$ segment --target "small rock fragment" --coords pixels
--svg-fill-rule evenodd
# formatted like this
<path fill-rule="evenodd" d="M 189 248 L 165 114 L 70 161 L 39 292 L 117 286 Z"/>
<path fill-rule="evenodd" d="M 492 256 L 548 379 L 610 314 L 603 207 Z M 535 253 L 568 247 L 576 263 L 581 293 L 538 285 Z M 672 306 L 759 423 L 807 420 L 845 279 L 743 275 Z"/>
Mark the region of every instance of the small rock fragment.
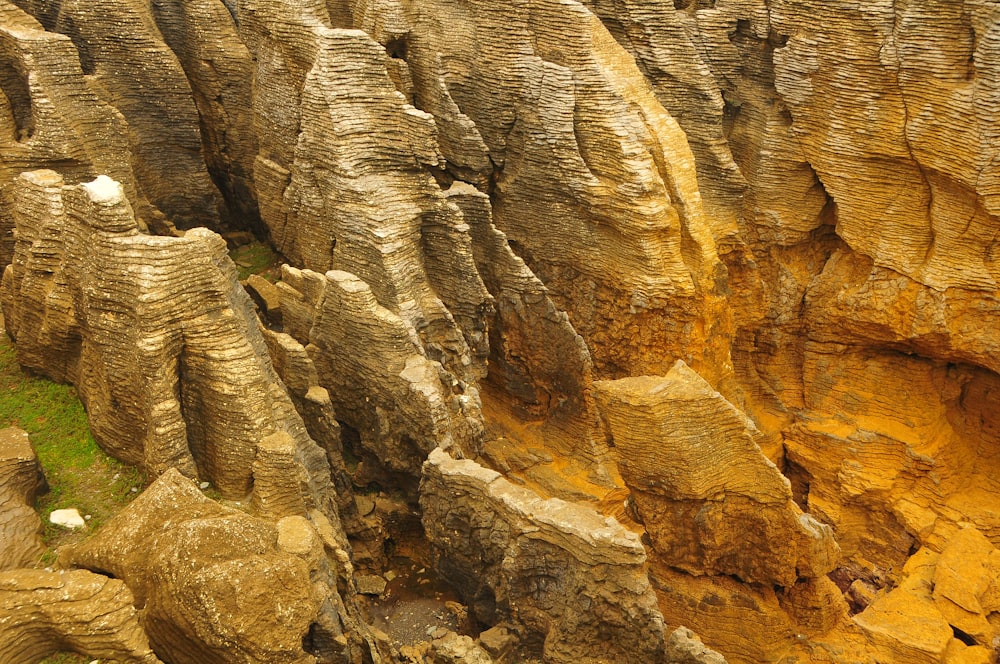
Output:
<path fill-rule="evenodd" d="M 54 510 L 50 515 L 49 520 L 55 525 L 70 529 L 80 529 L 86 527 L 86 522 L 77 509 L 74 508 Z"/>

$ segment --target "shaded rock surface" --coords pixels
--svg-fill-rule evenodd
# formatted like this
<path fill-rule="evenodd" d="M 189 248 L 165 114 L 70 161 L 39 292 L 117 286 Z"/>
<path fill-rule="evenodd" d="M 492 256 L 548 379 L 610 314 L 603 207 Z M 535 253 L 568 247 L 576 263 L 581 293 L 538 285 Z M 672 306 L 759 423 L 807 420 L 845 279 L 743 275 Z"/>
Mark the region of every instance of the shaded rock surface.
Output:
<path fill-rule="evenodd" d="M 43 551 L 41 536 L 42 522 L 34 507 L 35 496 L 47 487 L 39 462 L 26 432 L 17 428 L 0 429 L 0 570 L 31 566 L 37 562 Z"/>
<path fill-rule="evenodd" d="M 489 625 L 506 620 L 519 626 L 541 642 L 545 660 L 554 662 L 615 660 L 641 662 L 659 661 L 663 655 L 663 623 L 645 569 L 645 552 L 637 537 L 612 520 L 583 507 L 555 499 L 543 500 L 535 493 L 512 484 L 496 473 L 468 460 L 454 460 L 441 450 L 433 451 L 424 466 L 421 493 L 423 521 L 439 573 L 457 588 L 479 620 Z"/>

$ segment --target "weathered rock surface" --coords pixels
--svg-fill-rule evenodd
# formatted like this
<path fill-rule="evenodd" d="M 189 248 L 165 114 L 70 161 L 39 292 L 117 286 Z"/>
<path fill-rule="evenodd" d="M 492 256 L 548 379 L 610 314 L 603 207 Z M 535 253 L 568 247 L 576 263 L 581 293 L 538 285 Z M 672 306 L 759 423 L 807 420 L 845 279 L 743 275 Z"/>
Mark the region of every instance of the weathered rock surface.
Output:
<path fill-rule="evenodd" d="M 679 627 L 670 634 L 666 644 L 666 661 L 675 664 L 725 664 L 726 660 L 722 655 L 704 646 L 700 639 L 690 630 L 684 627 Z"/>
<path fill-rule="evenodd" d="M 107 451 L 156 475 L 174 466 L 191 477 L 206 478 L 226 496 L 242 499 L 251 489 L 258 445 L 267 437 L 282 431 L 296 442 L 296 462 L 309 470 L 310 498 L 324 509 L 331 500 L 329 472 L 324 453 L 309 437 L 273 367 L 248 296 L 239 285 L 223 239 L 207 230 L 194 229 L 181 238 L 155 237 L 139 234 L 131 209 L 118 184 L 104 176 L 84 185 L 68 186 L 53 171 L 37 171 L 20 175 L 17 186 L 18 243 L 13 263 L 5 273 L 2 302 L 8 333 L 17 340 L 18 362 L 53 378 L 75 384 L 86 407 L 94 437 Z"/>
<path fill-rule="evenodd" d="M 998 632 L 995 623 L 1000 611 L 997 576 L 1000 571 L 1000 554 L 978 530 L 967 528 L 958 532 L 939 555 L 924 547 L 908 560 L 902 572 L 900 585 L 879 597 L 863 612 L 853 618 L 867 638 L 889 661 L 926 662 L 961 662 L 988 661 L 993 657 L 994 641 Z"/>
<path fill-rule="evenodd" d="M 285 267 L 279 287 L 282 291 L 282 317 L 286 329 L 305 345 L 315 366 L 320 385 L 327 390 L 338 417 L 358 432 L 363 445 L 391 470 L 417 475 L 427 453 L 439 446 L 473 454 L 483 433 L 475 388 L 468 387 L 471 393 L 455 393 L 456 379 L 437 362 L 427 357 L 412 325 L 379 304 L 369 285 L 357 277 L 344 271 L 330 271 L 325 275 Z"/>
<path fill-rule="evenodd" d="M 42 522 L 34 507 L 35 496 L 47 487 L 35 452 L 31 445 L 27 432 L 17 428 L 0 429 L 0 571 L 8 569 L 30 566 L 37 562 L 43 551 L 41 536 Z"/>
<path fill-rule="evenodd" d="M 636 511 L 657 551 L 667 563 L 695 574 L 732 574 L 745 581 L 791 587 L 799 577 L 818 578 L 833 569 L 840 553 L 830 528 L 799 509 L 793 501 L 790 484 L 760 450 L 755 441 L 759 434 L 752 422 L 680 360 L 665 377 L 641 377 L 595 382 L 598 403 L 620 457 L 622 476 L 631 491 Z"/>
<path fill-rule="evenodd" d="M 323 549 L 337 544 L 324 542 L 321 534 L 303 517 L 289 517 L 274 523 L 221 505 L 203 496 L 192 482 L 171 469 L 92 537 L 63 555 L 64 561 L 77 566 L 104 570 L 127 583 L 142 611 L 139 617 L 154 649 L 170 662 L 314 663 L 314 656 L 302 649 L 319 634 L 327 644 L 340 643 L 337 655 L 344 661 L 360 661 L 362 650 L 374 651 L 371 637 L 364 632 L 355 610 L 348 609 L 337 591 L 338 576 L 351 577 L 348 568 L 333 569 Z"/>
<path fill-rule="evenodd" d="M 44 18 L 46 27 L 73 40 L 83 68 L 104 100 L 116 108 L 129 124 L 125 135 L 133 157 L 130 161 L 144 195 L 178 227 L 218 226 L 220 197 L 206 170 L 199 127 L 199 117 L 188 79 L 176 55 L 167 45 L 153 17 L 153 5 L 133 0 L 114 0 L 98 4 L 73 0 L 22 0 L 21 5 Z"/>
<path fill-rule="evenodd" d="M 988 656 L 986 596 L 958 585 L 943 600 L 930 596 L 921 550 L 980 558 L 967 526 L 1000 545 L 995 478 L 1000 470 L 997 264 L 1000 9 L 985 0 L 856 3 L 772 0 L 531 0 L 507 7 L 485 0 L 136 1 L 0 0 L 0 264 L 14 252 L 13 219 L 19 215 L 19 252 L 4 284 L 4 305 L 23 363 L 79 387 L 103 446 L 158 471 L 176 465 L 242 498 L 254 481 L 256 508 L 274 519 L 322 505 L 329 518 L 356 519 L 340 438 L 360 439 L 366 460 L 415 478 L 427 452 L 442 444 L 455 454 L 513 461 L 545 458 L 550 481 L 573 460 L 611 487 L 615 472 L 597 472 L 616 455 L 650 537 L 660 603 L 669 624 L 687 624 L 732 661 L 776 661 L 787 655 L 842 661 L 978 661 Z M 22 171 L 50 167 L 71 187 L 105 172 L 121 183 L 139 227 L 169 234 L 171 224 L 215 223 L 218 187 L 230 209 L 229 224 L 265 229 L 292 264 L 284 284 L 264 297 L 272 324 L 266 345 L 291 396 L 272 373 L 246 299 L 236 291 L 217 240 L 198 231 L 176 241 L 139 237 L 114 245 L 75 220 L 111 218 L 78 194 L 41 194 L 57 185 L 14 183 Z M 639 436 L 651 420 L 628 405 L 605 413 L 615 447 L 608 449 L 592 395 L 591 381 L 667 373 L 679 357 L 723 394 L 702 411 L 651 418 L 683 436 Z M 675 458 L 703 490 L 668 520 L 662 476 L 678 481 Z M 834 559 L 825 534 L 811 539 L 802 509 L 834 528 L 843 556 L 831 582 L 822 577 Z M 842 589 L 865 618 L 845 626 Z M 176 304 L 160 309 L 154 300 L 168 290 L 179 295 Z M 781 587 L 745 585 L 721 572 Z M 721 445 L 735 454 L 709 467 Z M 516 440 L 521 424 L 538 440 Z M 157 288 L 122 290 L 146 279 Z"/>
<path fill-rule="evenodd" d="M 716 379 L 727 375 L 730 322 L 720 293 L 725 276 L 697 189 L 694 161 L 682 131 L 657 101 L 632 60 L 582 4 L 540 0 L 500 11 L 488 1 L 459 6 L 448 3 L 413 3 L 405 6 L 415 73 L 422 58 L 440 58 L 444 82 L 458 107 L 477 127 L 496 169 L 493 213 L 496 222 L 586 340 L 599 373 L 616 377 L 637 372 L 666 371 L 677 357 L 685 357 Z M 450 28 L 464 25 L 459 39 Z"/>
<path fill-rule="evenodd" d="M 663 622 L 645 570 L 646 556 L 637 536 L 589 509 L 556 499 L 542 500 L 537 494 L 508 482 L 497 473 L 468 460 L 455 460 L 442 450 L 433 451 L 425 464 L 420 497 L 424 525 L 439 573 L 458 589 L 480 621 L 490 624 L 505 620 L 521 626 L 542 643 L 544 661 L 558 662 L 585 661 L 655 662 L 663 658 Z"/>
<path fill-rule="evenodd" d="M 132 169 L 126 122 L 114 108 L 101 98 L 92 82 L 85 77 L 75 45 L 65 36 L 45 31 L 41 24 L 14 4 L 5 0 L 0 5 L 0 127 L 0 266 L 9 263 L 14 250 L 12 183 L 22 171 L 43 168 L 55 168 L 72 184 L 105 173 L 122 183 L 129 198 L 140 208 L 145 200 L 139 196 Z"/>
<path fill-rule="evenodd" d="M 19 569 L 0 572 L 0 661 L 11 664 L 33 664 L 57 652 L 68 650 L 90 657 L 132 664 L 153 664 L 161 662 L 153 652 L 139 622 L 132 594 L 123 581 L 84 570 L 54 571 Z"/>

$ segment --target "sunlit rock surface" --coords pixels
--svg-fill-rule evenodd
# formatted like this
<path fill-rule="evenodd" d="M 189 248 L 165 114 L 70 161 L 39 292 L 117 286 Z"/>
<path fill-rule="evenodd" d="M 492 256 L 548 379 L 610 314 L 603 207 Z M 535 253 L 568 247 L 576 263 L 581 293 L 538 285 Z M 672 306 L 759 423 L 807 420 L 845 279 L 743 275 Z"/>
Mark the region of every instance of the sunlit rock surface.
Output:
<path fill-rule="evenodd" d="M 0 262 L 9 263 L 2 302 L 22 365 L 77 386 L 105 449 L 158 473 L 174 467 L 243 499 L 271 523 L 322 512 L 340 538 L 339 519 L 373 546 L 359 559 L 376 566 L 423 538 L 416 483 L 428 454 L 478 460 L 542 497 L 557 496 L 645 535 L 650 577 L 666 627 L 687 626 L 730 661 L 971 662 L 994 658 L 992 590 L 979 587 L 1000 539 L 1000 380 L 997 231 L 1000 226 L 1000 7 L 982 0 L 851 3 L 810 0 L 528 0 L 520 3 L 432 0 L 219 0 L 89 3 L 64 0 L 0 0 Z M 251 282 L 263 316 L 258 322 L 217 237 L 199 229 L 173 238 L 194 225 L 259 234 L 283 253 L 282 283 Z M 602 657 L 597 639 L 532 656 Z M 449 506 L 442 493 L 424 495 L 424 518 Z"/>

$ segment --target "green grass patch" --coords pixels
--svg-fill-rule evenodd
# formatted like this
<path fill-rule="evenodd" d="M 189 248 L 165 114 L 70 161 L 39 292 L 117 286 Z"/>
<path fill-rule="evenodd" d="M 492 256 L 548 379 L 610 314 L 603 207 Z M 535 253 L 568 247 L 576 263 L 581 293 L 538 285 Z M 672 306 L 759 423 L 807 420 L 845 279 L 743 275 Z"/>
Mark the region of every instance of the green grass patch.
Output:
<path fill-rule="evenodd" d="M 269 281 L 274 282 L 280 278 L 280 265 L 282 261 L 280 255 L 273 250 L 271 246 L 265 243 L 254 241 L 249 244 L 241 246 L 229 252 L 230 257 L 236 264 L 240 280 L 244 280 L 253 274 L 258 274 Z"/>
<path fill-rule="evenodd" d="M 93 660 L 83 656 L 72 653 L 60 652 L 44 659 L 38 664 L 86 664 Z"/>
<path fill-rule="evenodd" d="M 49 549 L 40 562 L 47 565 L 54 560 L 54 549 L 59 546 L 81 540 L 104 523 L 137 495 L 132 489 L 142 490 L 147 480 L 140 471 L 105 454 L 97 445 L 90 432 L 85 412 L 73 386 L 60 384 L 22 370 L 16 361 L 15 348 L 5 334 L 0 334 L 0 426 L 17 426 L 28 432 L 45 474 L 50 490 L 38 499 L 36 506 L 45 524 L 43 537 Z M 82 515 L 91 515 L 86 530 L 74 532 L 50 524 L 47 517 L 54 509 L 77 508 Z"/>

